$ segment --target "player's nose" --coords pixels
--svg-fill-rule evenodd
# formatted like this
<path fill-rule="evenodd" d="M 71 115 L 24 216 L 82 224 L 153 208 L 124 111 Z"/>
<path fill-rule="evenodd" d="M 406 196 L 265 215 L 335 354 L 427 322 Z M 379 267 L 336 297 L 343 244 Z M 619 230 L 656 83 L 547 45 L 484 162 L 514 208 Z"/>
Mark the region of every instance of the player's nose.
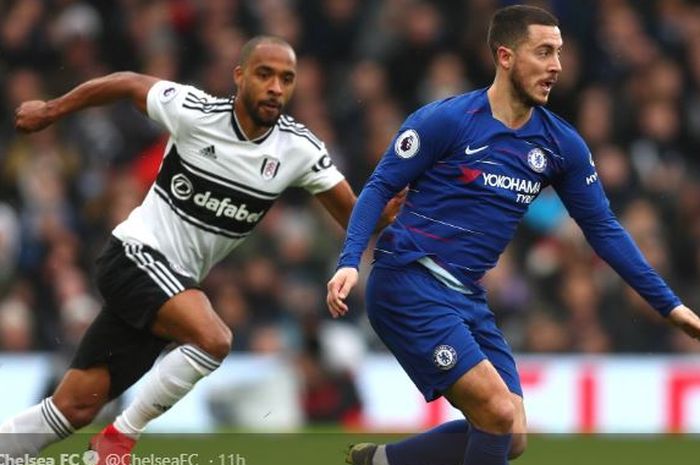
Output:
<path fill-rule="evenodd" d="M 281 95 L 282 93 L 282 83 L 280 78 L 278 77 L 273 77 L 275 78 L 271 79 L 270 84 L 268 88 L 268 91 L 276 95 Z"/>
<path fill-rule="evenodd" d="M 554 54 L 553 58 L 550 62 L 549 69 L 550 72 L 559 73 L 562 71 L 561 59 L 560 58 L 557 54 Z"/>

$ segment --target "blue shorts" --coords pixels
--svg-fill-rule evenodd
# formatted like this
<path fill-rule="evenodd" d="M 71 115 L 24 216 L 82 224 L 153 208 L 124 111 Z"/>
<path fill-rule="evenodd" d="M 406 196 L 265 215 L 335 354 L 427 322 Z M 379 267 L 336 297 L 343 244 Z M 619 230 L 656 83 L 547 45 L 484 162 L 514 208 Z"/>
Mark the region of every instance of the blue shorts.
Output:
<path fill-rule="evenodd" d="M 402 268 L 374 267 L 368 277 L 366 306 L 370 323 L 383 342 L 391 351 L 428 402 L 439 397 L 465 373 L 484 359 L 488 359 L 494 366 L 512 393 L 522 396 L 522 390 L 514 359 L 510 348 L 496 324 L 494 315 L 488 307 L 485 296 L 471 296 L 449 289 L 435 278 L 426 268 L 416 262 Z"/>

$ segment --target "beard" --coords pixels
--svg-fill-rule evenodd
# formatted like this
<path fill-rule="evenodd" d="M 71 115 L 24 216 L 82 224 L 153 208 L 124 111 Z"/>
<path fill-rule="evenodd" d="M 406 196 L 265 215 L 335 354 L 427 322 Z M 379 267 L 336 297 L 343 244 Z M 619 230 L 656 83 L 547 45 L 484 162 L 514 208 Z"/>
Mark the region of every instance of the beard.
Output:
<path fill-rule="evenodd" d="M 262 127 L 271 127 L 275 125 L 282 113 L 282 108 L 274 115 L 270 117 L 265 116 L 258 103 L 253 100 L 251 96 L 244 94 L 240 96 L 245 109 L 248 114 L 256 125 Z"/>
<path fill-rule="evenodd" d="M 542 100 L 537 98 L 527 91 L 524 83 L 525 79 L 520 71 L 520 68 L 516 65 L 513 69 L 513 71 L 510 76 L 510 81 L 516 97 L 522 103 L 527 106 L 532 107 L 546 104 L 547 100 L 546 98 Z"/>

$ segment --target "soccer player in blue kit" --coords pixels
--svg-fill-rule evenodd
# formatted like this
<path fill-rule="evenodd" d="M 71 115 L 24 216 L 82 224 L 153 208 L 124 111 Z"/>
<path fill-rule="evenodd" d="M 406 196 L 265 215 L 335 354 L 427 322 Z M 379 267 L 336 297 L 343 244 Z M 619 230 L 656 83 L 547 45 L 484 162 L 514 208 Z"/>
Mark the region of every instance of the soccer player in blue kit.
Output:
<path fill-rule="evenodd" d="M 337 271 L 328 284 L 327 304 L 334 318 L 349 311 L 345 299 L 358 280 L 358 265 L 384 204 L 407 184 L 410 191 L 399 217 L 378 239 L 366 290 L 367 312 L 372 326 L 428 401 L 444 396 L 466 416 L 400 442 L 386 445 L 358 444 L 349 450 L 346 462 L 357 465 L 501 465 L 523 453 L 526 443 L 526 423 L 520 382 L 511 350 L 497 327 L 479 280 L 494 266 L 533 199 L 547 186 L 553 186 L 592 246 L 658 312 L 695 339 L 700 337 L 700 319 L 686 307 L 652 268 L 610 210 L 589 149 L 574 128 L 543 107 L 562 69 L 559 56 L 563 43 L 557 19 L 543 9 L 519 5 L 497 10 L 491 21 L 487 40 L 497 67 L 492 86 L 432 103 L 409 115 L 364 188 L 353 211 Z"/>

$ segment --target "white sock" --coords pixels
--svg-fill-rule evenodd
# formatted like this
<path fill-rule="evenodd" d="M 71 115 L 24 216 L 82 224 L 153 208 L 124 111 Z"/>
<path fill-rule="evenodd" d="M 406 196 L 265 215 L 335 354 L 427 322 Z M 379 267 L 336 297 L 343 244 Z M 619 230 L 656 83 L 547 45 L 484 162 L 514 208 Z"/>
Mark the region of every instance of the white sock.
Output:
<path fill-rule="evenodd" d="M 48 445 L 71 435 L 75 430 L 65 417 L 56 407 L 51 398 L 46 399 L 0 424 L 0 451 L 12 458 L 20 457 L 25 455 L 35 456 Z"/>
<path fill-rule="evenodd" d="M 114 422 L 114 426 L 117 430 L 136 440 L 149 422 L 164 413 L 191 390 L 197 381 L 208 375 L 220 366 L 220 362 L 194 345 L 184 345 L 176 348 L 169 353 L 154 367 L 147 380 L 145 385 L 134 400 Z"/>
<path fill-rule="evenodd" d="M 378 445 L 378 446 L 372 458 L 372 465 L 389 465 L 388 458 L 386 452 L 386 445 Z"/>

